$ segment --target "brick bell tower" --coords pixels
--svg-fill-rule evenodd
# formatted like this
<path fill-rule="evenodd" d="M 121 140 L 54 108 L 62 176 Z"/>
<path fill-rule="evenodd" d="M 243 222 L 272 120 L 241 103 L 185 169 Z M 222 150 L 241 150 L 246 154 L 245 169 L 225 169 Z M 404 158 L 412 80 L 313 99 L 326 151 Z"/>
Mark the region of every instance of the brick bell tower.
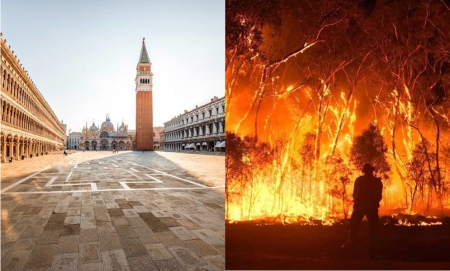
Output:
<path fill-rule="evenodd" d="M 145 38 L 143 38 L 139 61 L 136 68 L 137 72 L 135 81 L 136 85 L 136 126 L 135 149 L 138 150 L 154 150 L 153 141 L 153 125 L 152 90 L 152 80 L 153 74 L 151 71 L 151 65 L 145 44 Z"/>

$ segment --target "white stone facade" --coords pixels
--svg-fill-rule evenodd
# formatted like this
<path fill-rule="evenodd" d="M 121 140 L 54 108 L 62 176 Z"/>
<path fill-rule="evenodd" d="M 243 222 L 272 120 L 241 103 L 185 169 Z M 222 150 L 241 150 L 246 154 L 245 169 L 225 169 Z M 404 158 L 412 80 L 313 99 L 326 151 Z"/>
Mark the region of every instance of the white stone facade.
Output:
<path fill-rule="evenodd" d="M 225 97 L 220 98 L 214 97 L 210 102 L 202 106 L 198 106 L 194 109 L 190 111 L 186 111 L 182 114 L 165 123 L 164 124 L 164 150 L 169 151 L 205 151 L 209 152 L 216 151 L 224 151 L 225 143 Z"/>
<path fill-rule="evenodd" d="M 80 149 L 80 139 L 82 135 L 82 133 L 78 132 L 73 132 L 69 134 L 68 139 L 67 148 L 71 150 L 76 150 Z"/>

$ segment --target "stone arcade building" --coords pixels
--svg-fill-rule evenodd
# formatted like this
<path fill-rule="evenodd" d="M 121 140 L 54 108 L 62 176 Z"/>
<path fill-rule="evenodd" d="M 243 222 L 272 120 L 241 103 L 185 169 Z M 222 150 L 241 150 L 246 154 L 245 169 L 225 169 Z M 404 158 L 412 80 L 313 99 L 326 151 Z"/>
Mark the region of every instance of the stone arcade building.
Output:
<path fill-rule="evenodd" d="M 1 108 L 1 162 L 4 162 L 11 158 L 15 159 L 28 158 L 45 154 L 52 151 L 64 149 L 66 139 L 64 127 L 37 88 L 17 57 L 0 34 L 1 52 L 1 94 L 0 98 Z"/>
<path fill-rule="evenodd" d="M 164 124 L 164 150 L 169 151 L 195 150 L 198 151 L 211 151 L 224 150 L 225 146 L 225 97 L 219 98 L 214 96 L 209 103 L 201 106 L 197 106 L 194 110 L 188 111 L 187 110 L 182 114 L 165 123 Z"/>
<path fill-rule="evenodd" d="M 132 139 L 129 135 L 128 130 L 128 126 L 123 123 L 116 131 L 113 125 L 110 120 L 108 114 L 105 121 L 101 125 L 99 129 L 93 121 L 92 125 L 87 129 L 87 122 L 85 127 L 83 128 L 81 137 L 80 138 L 80 150 L 107 150 L 112 151 L 113 149 L 120 150 L 130 150 L 133 148 Z"/>

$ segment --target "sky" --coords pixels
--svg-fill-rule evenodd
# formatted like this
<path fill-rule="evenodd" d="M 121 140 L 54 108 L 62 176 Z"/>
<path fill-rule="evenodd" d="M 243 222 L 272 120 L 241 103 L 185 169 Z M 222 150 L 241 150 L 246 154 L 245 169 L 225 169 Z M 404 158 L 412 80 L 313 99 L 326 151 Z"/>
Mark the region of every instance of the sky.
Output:
<path fill-rule="evenodd" d="M 214 96 L 223 97 L 225 92 L 224 72 L 225 26 L 225 4 L 223 0 L 195 0 L 191 1 L 177 0 L 122 0 L 92 0 L 1 0 L 1 30 L 4 38 L 18 57 L 39 90 L 58 118 L 67 124 L 67 132 L 81 132 L 86 123 L 91 126 L 93 120 L 98 127 L 105 120 L 107 113 L 115 127 L 123 121 L 131 131 L 135 129 L 135 86 L 136 68 L 139 58 L 143 37 L 152 64 L 153 80 L 153 126 L 160 126 L 187 110 L 191 110 L 210 101 Z"/>

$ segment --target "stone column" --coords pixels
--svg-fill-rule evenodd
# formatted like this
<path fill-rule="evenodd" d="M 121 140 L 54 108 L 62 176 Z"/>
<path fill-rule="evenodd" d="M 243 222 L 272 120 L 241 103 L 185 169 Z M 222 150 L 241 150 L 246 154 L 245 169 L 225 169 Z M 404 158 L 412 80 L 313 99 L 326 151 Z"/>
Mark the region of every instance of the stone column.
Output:
<path fill-rule="evenodd" d="M 18 142 L 16 143 L 15 144 L 16 149 L 15 152 L 15 159 L 18 160 L 19 158 L 20 143 Z"/>
<path fill-rule="evenodd" d="M 6 158 L 10 159 L 8 158 L 14 156 L 13 155 L 13 142 L 9 142 L 8 146 L 7 146 L 9 155 L 10 156 Z"/>
<path fill-rule="evenodd" d="M 4 142 L 2 144 L 2 155 L 1 160 L 2 162 L 6 162 L 6 140 L 4 140 Z"/>
<path fill-rule="evenodd" d="M 25 143 L 23 140 L 22 143 L 20 147 L 20 156 L 24 156 L 24 147 Z"/>

